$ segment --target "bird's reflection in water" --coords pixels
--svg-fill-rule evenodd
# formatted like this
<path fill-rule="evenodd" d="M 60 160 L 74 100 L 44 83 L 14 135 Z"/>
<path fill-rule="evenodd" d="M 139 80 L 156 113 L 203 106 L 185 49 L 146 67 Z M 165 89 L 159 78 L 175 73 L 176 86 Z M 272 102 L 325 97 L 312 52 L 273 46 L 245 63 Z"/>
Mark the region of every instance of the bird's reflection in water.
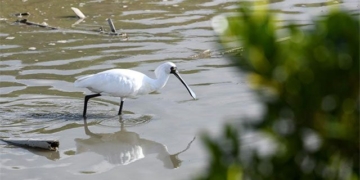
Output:
<path fill-rule="evenodd" d="M 79 138 L 75 139 L 77 149 L 77 153 L 90 152 L 94 152 L 103 156 L 109 163 L 113 164 L 117 164 L 126 165 L 146 157 L 147 156 L 152 154 L 156 154 L 157 159 L 163 162 L 164 167 L 171 169 L 180 167 L 182 161 L 177 156 L 189 149 L 191 144 L 195 140 L 195 136 L 189 143 L 187 147 L 183 150 L 177 153 L 173 154 L 169 154 L 168 150 L 166 146 L 160 143 L 154 141 L 141 138 L 138 134 L 134 132 L 130 132 L 125 129 L 124 123 L 120 115 L 120 131 L 113 133 L 94 133 L 89 130 L 86 118 L 84 118 L 84 125 L 85 133 L 91 138 L 85 139 L 81 139 Z"/>

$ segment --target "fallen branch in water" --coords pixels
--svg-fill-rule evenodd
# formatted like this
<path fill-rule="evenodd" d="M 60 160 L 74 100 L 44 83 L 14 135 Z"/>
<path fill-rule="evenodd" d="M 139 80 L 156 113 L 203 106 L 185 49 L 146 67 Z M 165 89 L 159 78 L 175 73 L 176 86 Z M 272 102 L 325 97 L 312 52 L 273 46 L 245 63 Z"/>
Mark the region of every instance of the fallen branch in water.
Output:
<path fill-rule="evenodd" d="M 59 28 L 49 26 L 46 24 L 41 24 L 29 21 L 26 19 L 21 19 L 23 20 L 18 20 L 14 22 L 21 23 L 28 25 L 32 25 L 40 27 L 47 28 L 55 30 Z"/>
<path fill-rule="evenodd" d="M 59 141 L 57 140 L 43 139 L 25 138 L 3 138 L 5 139 L 1 139 L 1 140 L 10 144 L 16 145 L 18 146 L 34 148 L 39 148 L 48 150 L 55 151 L 58 149 L 59 145 Z"/>

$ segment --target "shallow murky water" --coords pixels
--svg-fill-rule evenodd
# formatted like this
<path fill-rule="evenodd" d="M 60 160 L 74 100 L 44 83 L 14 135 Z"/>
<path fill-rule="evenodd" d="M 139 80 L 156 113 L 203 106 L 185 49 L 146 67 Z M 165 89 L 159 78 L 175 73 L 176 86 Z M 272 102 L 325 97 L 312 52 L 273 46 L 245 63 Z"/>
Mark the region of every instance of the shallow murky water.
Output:
<path fill-rule="evenodd" d="M 111 179 L 119 177 L 123 179 L 189 179 L 202 171 L 207 160 L 198 137 L 201 132 L 206 131 L 216 134 L 225 120 L 260 115 L 262 109 L 247 86 L 244 75 L 238 72 L 225 58 L 212 53 L 197 55 L 209 49 L 213 52 L 221 52 L 209 20 L 220 13 L 235 12 L 237 5 L 236 1 L 217 0 L 207 1 L 185 1 L 181 0 L 153 1 L 104 1 L 100 0 L 86 1 L 57 1 L 53 0 L 45 1 L 35 0 L 11 1 L 1 0 L 0 10 L 0 108 L 0 137 L 58 138 L 61 146 L 57 152 L 50 152 L 21 148 L 1 143 L 0 172 L 0 179 L 73 179 L 77 178 L 98 179 Z M 116 116 L 120 98 L 102 97 L 90 100 L 86 126 L 81 116 L 84 93 L 90 93 L 86 90 L 73 87 L 73 83 L 78 77 L 113 68 L 130 68 L 154 77 L 153 70 L 164 61 L 171 61 L 176 63 L 183 78 L 197 94 L 198 100 L 193 100 L 177 78 L 171 77 L 166 86 L 157 93 L 125 101 L 124 108 L 125 113 L 122 117 Z M 271 1 L 271 7 L 277 14 L 282 25 L 292 21 L 300 25 L 311 25 L 311 17 L 320 16 L 336 5 L 349 9 L 355 14 L 359 13 L 359 3 L 355 1 L 313 1 Z M 106 18 L 111 18 L 119 32 L 126 33 L 128 38 L 98 33 L 98 28 L 103 27 L 109 31 Z M 35 23 L 45 23 L 57 30 L 13 23 L 24 18 Z M 87 16 L 83 21 L 79 22 L 71 8 L 76 6 Z M 30 12 L 30 16 L 16 17 L 14 13 Z"/>

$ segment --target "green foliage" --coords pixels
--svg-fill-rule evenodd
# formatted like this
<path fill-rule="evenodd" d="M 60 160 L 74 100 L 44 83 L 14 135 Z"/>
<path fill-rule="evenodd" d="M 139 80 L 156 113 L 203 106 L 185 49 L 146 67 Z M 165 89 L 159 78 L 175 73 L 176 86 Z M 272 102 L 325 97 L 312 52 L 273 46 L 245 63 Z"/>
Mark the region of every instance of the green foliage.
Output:
<path fill-rule="evenodd" d="M 215 180 L 223 179 L 234 180 L 238 179 L 243 175 L 240 167 L 239 154 L 240 153 L 239 148 L 240 147 L 239 142 L 237 138 L 238 136 L 236 130 L 230 127 L 231 126 L 226 126 L 225 129 L 224 136 L 220 138 L 222 140 L 218 142 L 211 140 L 208 136 L 204 136 L 202 140 L 206 145 L 212 158 L 209 166 L 208 174 L 202 179 Z"/>
<path fill-rule="evenodd" d="M 255 153 L 245 161 L 242 155 L 248 156 L 250 149 L 239 150 L 241 136 L 235 128 L 225 127 L 225 136 L 216 139 L 211 139 L 205 134 L 204 142 L 211 156 L 208 173 L 199 179 L 272 179 L 276 180 L 287 179 L 301 179 L 305 180 L 318 179 L 341 179 L 352 180 L 359 179 L 359 57 L 359 19 L 351 16 L 347 12 L 333 11 L 319 20 L 314 21 L 314 26 L 309 30 L 303 30 L 295 25 L 287 25 L 289 40 L 277 41 L 276 30 L 276 24 L 272 15 L 265 9 L 252 11 L 250 6 L 242 6 L 237 17 L 227 17 L 227 23 L 228 27 L 219 38 L 226 48 L 235 48 L 230 46 L 227 40 L 236 38 L 236 43 L 232 42 L 231 44 L 242 44 L 243 48 L 240 55 L 229 57 L 243 71 L 247 72 L 251 86 L 257 93 L 266 109 L 260 120 L 248 127 L 265 134 L 273 140 L 277 146 L 276 152 L 266 157 L 261 156 Z"/>

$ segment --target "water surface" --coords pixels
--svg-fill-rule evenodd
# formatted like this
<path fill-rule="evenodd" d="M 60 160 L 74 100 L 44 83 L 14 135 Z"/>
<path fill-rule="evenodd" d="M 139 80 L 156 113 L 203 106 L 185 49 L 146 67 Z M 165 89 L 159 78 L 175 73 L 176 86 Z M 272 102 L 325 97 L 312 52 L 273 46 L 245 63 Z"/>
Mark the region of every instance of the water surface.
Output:
<path fill-rule="evenodd" d="M 115 0 L 107 1 L 98 0 L 88 1 L 71 0 L 57 1 L 53 0 L 45 1 L 35 0 L 11 1 L 1 0 L 0 13 L 0 123 L 0 137 L 56 138 L 61 142 L 58 152 L 50 152 L 21 148 L 1 143 L 0 172 L 0 179 L 76 179 L 80 178 L 95 179 L 112 179 L 116 178 L 129 179 L 189 179 L 203 171 L 207 161 L 207 157 L 199 139 L 201 132 L 205 131 L 216 135 L 225 121 L 244 117 L 261 115 L 262 109 L 246 83 L 246 76 L 238 72 L 224 56 L 214 55 L 222 50 L 218 44 L 210 22 L 211 18 L 220 14 L 234 12 L 237 7 L 236 1 L 217 0 L 205 1 L 166 0 L 162 1 L 119 1 Z M 91 99 L 88 108 L 88 117 L 86 127 L 81 116 L 84 94 L 88 94 L 89 90 L 74 88 L 73 81 L 82 76 L 113 68 L 130 68 L 154 77 L 153 70 L 160 64 L 167 61 L 176 63 L 182 76 L 199 98 L 194 101 L 179 81 L 172 76 L 166 86 L 157 93 L 125 101 L 124 108 L 124 116 L 116 116 L 119 105 L 119 98 L 103 97 Z M 271 1 L 270 7 L 277 16 L 280 24 L 285 25 L 290 22 L 294 22 L 300 26 L 311 27 L 311 18 L 328 12 L 330 7 L 339 6 L 350 10 L 355 14 L 359 13 L 359 3 L 355 1 L 325 1 L 319 0 L 310 2 L 284 0 L 286 1 Z M 126 33 L 129 39 L 99 33 L 98 28 L 103 27 L 109 31 L 106 18 L 111 18 L 119 32 Z M 37 23 L 45 23 L 57 30 L 13 23 L 24 18 Z M 71 8 L 76 6 L 87 16 L 83 21 L 79 22 Z M 30 12 L 30 16 L 16 17 L 14 13 Z M 210 53 L 196 55 L 210 49 Z"/>

